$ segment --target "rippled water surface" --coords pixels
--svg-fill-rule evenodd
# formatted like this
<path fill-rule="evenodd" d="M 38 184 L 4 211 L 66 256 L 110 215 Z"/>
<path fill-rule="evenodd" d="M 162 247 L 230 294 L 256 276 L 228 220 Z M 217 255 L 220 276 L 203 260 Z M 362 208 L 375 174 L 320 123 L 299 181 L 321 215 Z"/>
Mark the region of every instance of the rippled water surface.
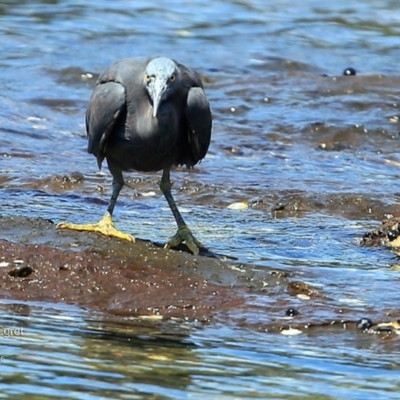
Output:
<path fill-rule="evenodd" d="M 399 304 L 398 272 L 392 266 L 395 257 L 386 250 L 359 248 L 357 238 L 377 224 L 388 213 L 399 214 L 399 71 L 400 3 L 394 0 L 278 1 L 247 0 L 239 1 L 91 1 L 72 0 L 24 1 L 11 0 L 0 3 L 1 54 L 0 59 L 0 183 L 3 215 L 21 215 L 71 221 L 96 221 L 104 212 L 112 186 L 107 168 L 99 173 L 94 157 L 86 153 L 84 114 L 97 75 L 118 58 L 151 54 L 169 56 L 198 70 L 203 75 L 214 118 L 213 139 L 207 158 L 192 171 L 173 170 L 174 194 L 189 225 L 206 246 L 257 266 L 303 271 L 313 283 L 331 295 L 333 305 L 339 307 L 344 300 L 364 318 L 372 308 L 388 309 Z M 332 399 L 399 398 L 398 342 L 347 331 L 286 336 L 232 326 L 180 324 L 174 336 L 172 322 L 115 321 L 69 305 L 1 302 L 0 326 L 24 328 L 23 336 L 0 337 L 0 398 L 127 399 L 192 399 L 309 398 Z M 131 174 L 126 178 L 135 189 L 124 188 L 116 208 L 115 221 L 120 228 L 146 240 L 165 241 L 175 230 L 173 218 L 157 187 L 160 174 Z M 75 172 L 83 173 L 84 181 L 73 184 L 69 181 Z M 356 68 L 357 76 L 342 76 L 346 67 Z M 239 209 L 228 206 L 243 202 Z"/>

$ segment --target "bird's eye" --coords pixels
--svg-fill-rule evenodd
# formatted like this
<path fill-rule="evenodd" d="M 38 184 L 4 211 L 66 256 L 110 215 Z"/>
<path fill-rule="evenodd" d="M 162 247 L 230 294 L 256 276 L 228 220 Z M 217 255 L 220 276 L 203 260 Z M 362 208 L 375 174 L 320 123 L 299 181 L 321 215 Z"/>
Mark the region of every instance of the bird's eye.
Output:
<path fill-rule="evenodd" d="M 177 77 L 173 74 L 172 76 L 171 74 L 170 81 L 170 82 L 174 82 L 176 78 Z"/>
<path fill-rule="evenodd" d="M 147 73 L 145 78 L 146 80 L 146 82 L 150 82 L 151 80 L 151 78 Z"/>

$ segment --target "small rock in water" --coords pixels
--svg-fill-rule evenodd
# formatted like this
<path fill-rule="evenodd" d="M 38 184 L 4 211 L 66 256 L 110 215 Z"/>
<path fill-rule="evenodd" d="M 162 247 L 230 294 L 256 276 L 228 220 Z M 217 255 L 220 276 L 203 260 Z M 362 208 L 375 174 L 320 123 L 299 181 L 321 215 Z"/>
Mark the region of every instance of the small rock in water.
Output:
<path fill-rule="evenodd" d="M 21 278 L 29 276 L 33 271 L 33 268 L 30 267 L 26 265 L 21 265 L 17 267 L 9 272 L 8 274 L 13 277 L 19 277 Z"/>
<path fill-rule="evenodd" d="M 235 202 L 237 203 L 233 203 L 227 206 L 228 209 L 237 210 L 243 210 L 248 208 L 248 203 L 244 202 Z"/>
<path fill-rule="evenodd" d="M 355 76 L 356 74 L 356 70 L 354 68 L 350 67 L 351 68 L 346 68 L 343 73 L 344 76 Z"/>
<path fill-rule="evenodd" d="M 373 326 L 373 322 L 368 318 L 361 318 L 357 323 L 357 325 L 356 325 L 358 329 L 365 330 L 369 329 Z"/>
<path fill-rule="evenodd" d="M 146 192 L 140 192 L 139 194 L 144 197 L 155 196 L 156 194 L 157 193 L 153 191 L 150 191 Z"/>
<path fill-rule="evenodd" d="M 387 332 L 389 333 L 393 332 L 397 334 L 400 334 L 400 325 L 399 321 L 392 321 L 390 322 L 386 322 L 380 323 L 376 325 L 376 331 L 379 332 Z"/>
<path fill-rule="evenodd" d="M 387 231 L 387 236 L 390 242 L 391 241 L 392 241 L 396 239 L 399 235 L 399 231 L 397 230 L 391 230 L 391 229 Z"/>
<path fill-rule="evenodd" d="M 298 335 L 304 333 L 300 330 L 295 328 L 291 328 L 291 327 L 287 329 L 283 329 L 280 333 L 283 335 L 291 336 Z"/>
<path fill-rule="evenodd" d="M 285 317 L 286 316 L 292 317 L 295 316 L 299 314 L 299 311 L 294 308 L 291 307 L 287 309 L 285 313 Z"/>
<path fill-rule="evenodd" d="M 303 300 L 309 300 L 312 298 L 308 295 L 304 294 L 297 294 L 297 296 L 296 297 Z"/>

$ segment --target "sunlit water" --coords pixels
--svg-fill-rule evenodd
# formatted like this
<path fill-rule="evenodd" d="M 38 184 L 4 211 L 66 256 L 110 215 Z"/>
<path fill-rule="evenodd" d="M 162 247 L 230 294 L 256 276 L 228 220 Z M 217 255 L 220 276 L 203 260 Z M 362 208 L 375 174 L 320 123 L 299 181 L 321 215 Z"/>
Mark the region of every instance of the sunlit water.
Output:
<path fill-rule="evenodd" d="M 343 298 L 355 297 L 361 310 L 370 306 L 389 307 L 399 301 L 396 272 L 389 268 L 394 258 L 389 252 L 359 248 L 356 239 L 376 224 L 386 212 L 396 211 L 399 176 L 398 160 L 399 130 L 397 121 L 399 93 L 398 55 L 400 26 L 400 4 L 395 1 L 260 1 L 138 1 L 7 1 L 0 4 L 0 28 L 2 39 L 0 94 L 0 177 L 3 214 L 18 214 L 73 221 L 96 221 L 103 213 L 110 194 L 110 177 L 106 168 L 99 174 L 94 157 L 87 155 L 83 114 L 98 72 L 119 58 L 149 54 L 167 55 L 197 69 L 206 79 L 206 91 L 212 106 L 214 119 L 213 140 L 207 158 L 191 172 L 180 169 L 173 172 L 174 194 L 188 223 L 209 248 L 261 266 L 312 272 L 315 284 L 322 286 L 338 306 Z M 123 329 L 101 316 L 75 308 L 44 304 L 3 305 L 0 324 L 6 327 L 24 327 L 24 336 L 0 338 L 0 398 L 64 398 L 87 399 L 114 398 L 128 399 L 229 398 L 396 398 L 400 386 L 399 365 L 392 347 L 354 333 L 339 332 L 334 336 L 304 335 L 288 337 L 241 329 L 233 326 L 185 327 L 187 337 L 168 340 L 137 331 L 136 321 L 128 321 Z M 114 216 L 119 227 L 143 238 L 164 242 L 176 229 L 170 212 L 158 189 L 159 174 L 131 174 L 127 175 L 136 190 L 124 188 Z M 272 207 L 297 192 L 309 205 L 284 215 L 271 212 Z M 84 183 L 65 190 L 51 180 L 56 175 L 70 175 L 77 170 L 85 176 Z M 353 77 L 342 77 L 343 70 L 351 65 L 359 73 Z M 247 202 L 251 207 L 240 210 L 227 208 L 234 202 Z M 357 209 L 355 197 L 364 205 Z"/>

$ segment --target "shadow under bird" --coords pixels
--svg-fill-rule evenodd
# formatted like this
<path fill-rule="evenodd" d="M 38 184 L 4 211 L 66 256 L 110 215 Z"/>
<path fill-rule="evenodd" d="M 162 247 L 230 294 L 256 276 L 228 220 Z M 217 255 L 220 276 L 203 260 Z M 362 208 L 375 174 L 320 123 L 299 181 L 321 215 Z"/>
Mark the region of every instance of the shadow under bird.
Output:
<path fill-rule="evenodd" d="M 193 254 L 198 254 L 200 249 L 205 249 L 189 229 L 179 211 L 171 193 L 170 170 L 174 165 L 185 165 L 189 168 L 197 164 L 207 153 L 211 138 L 212 118 L 209 104 L 203 88 L 200 75 L 191 69 L 171 59 L 164 57 L 141 57 L 123 59 L 112 65 L 101 74 L 97 81 L 87 109 L 86 118 L 86 127 L 88 139 L 88 152 L 96 156 L 99 168 L 105 158 L 113 178 L 112 193 L 105 215 L 97 224 L 73 224 L 65 222 L 58 224 L 58 228 L 98 232 L 108 236 L 134 241 L 134 237 L 115 228 L 112 221 L 112 215 L 119 194 L 124 185 L 123 171 L 139 171 L 146 172 L 163 170 L 160 187 L 170 207 L 178 227 L 177 233 L 166 243 L 165 248 L 173 248 L 184 242 Z"/>

